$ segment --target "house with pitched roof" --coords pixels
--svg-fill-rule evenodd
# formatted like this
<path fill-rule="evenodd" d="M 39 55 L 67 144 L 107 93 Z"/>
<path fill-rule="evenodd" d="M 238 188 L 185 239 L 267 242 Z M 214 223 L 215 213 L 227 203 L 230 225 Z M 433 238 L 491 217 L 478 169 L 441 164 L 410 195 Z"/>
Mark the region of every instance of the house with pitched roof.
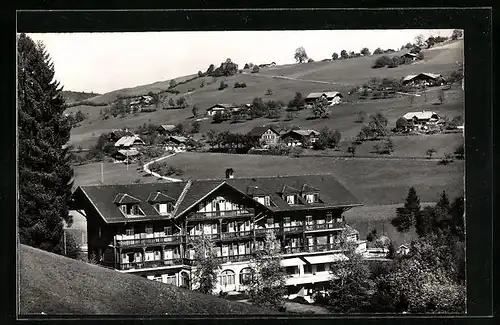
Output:
<path fill-rule="evenodd" d="M 290 294 L 295 294 L 300 291 L 310 294 L 328 283 L 332 279 L 329 269 L 332 263 L 346 258 L 342 250 L 346 241 L 356 243 L 359 251 L 366 251 L 366 242 L 359 239 L 359 234 L 348 226 L 343 214 L 347 210 L 362 205 L 332 174 L 273 177 L 211 179 L 166 183 L 78 186 L 73 197 L 73 207 L 86 216 L 89 256 L 95 256 L 98 263 L 123 273 L 129 273 L 187 288 L 196 288 L 197 283 L 192 280 L 192 272 L 195 267 L 193 241 L 200 236 L 209 236 L 214 242 L 221 265 L 216 291 L 243 291 L 247 289 L 251 276 L 250 261 L 256 252 L 263 249 L 266 232 L 275 232 L 282 255 L 282 263 L 289 275 L 286 283 Z"/>
<path fill-rule="evenodd" d="M 119 149 L 132 149 L 138 146 L 146 145 L 145 144 L 145 142 L 137 135 L 132 135 L 130 136 L 125 136 L 121 137 L 118 141 L 115 142 L 115 146 Z"/>
<path fill-rule="evenodd" d="M 413 126 L 417 129 L 425 129 L 430 126 L 435 126 L 439 124 L 443 124 L 444 120 L 435 112 L 431 111 L 420 111 L 418 112 L 409 112 L 403 115 L 403 118 L 407 120 L 408 122 L 412 122 Z"/>
<path fill-rule="evenodd" d="M 176 126 L 171 124 L 162 124 L 158 126 L 157 130 L 159 134 L 164 135 L 172 135 L 174 131 Z"/>
<path fill-rule="evenodd" d="M 217 112 L 222 113 L 228 111 L 232 113 L 233 111 L 237 111 L 240 109 L 237 105 L 233 104 L 229 104 L 219 103 L 212 106 L 207 109 L 207 114 L 208 116 L 212 116 L 216 114 Z"/>
<path fill-rule="evenodd" d="M 281 141 L 288 146 L 303 146 L 307 144 L 310 146 L 318 139 L 320 132 L 310 129 L 300 129 L 296 130 L 291 130 L 282 134 L 280 137 Z"/>
<path fill-rule="evenodd" d="M 259 126 L 255 127 L 248 132 L 248 134 L 255 142 L 260 144 L 263 147 L 273 146 L 277 144 L 280 136 L 279 132 L 275 127 L 271 126 Z"/>
<path fill-rule="evenodd" d="M 421 85 L 430 86 L 434 86 L 443 85 L 447 82 L 441 74 L 427 73 L 418 73 L 420 74 L 410 75 L 404 77 L 402 82 L 404 85 L 423 86 Z"/>
<path fill-rule="evenodd" d="M 317 100 L 321 98 L 325 98 L 328 102 L 328 106 L 332 106 L 340 103 L 343 97 L 343 95 L 339 92 L 335 91 L 331 91 L 329 92 L 314 92 L 309 94 L 305 99 L 306 105 L 312 106 Z"/>

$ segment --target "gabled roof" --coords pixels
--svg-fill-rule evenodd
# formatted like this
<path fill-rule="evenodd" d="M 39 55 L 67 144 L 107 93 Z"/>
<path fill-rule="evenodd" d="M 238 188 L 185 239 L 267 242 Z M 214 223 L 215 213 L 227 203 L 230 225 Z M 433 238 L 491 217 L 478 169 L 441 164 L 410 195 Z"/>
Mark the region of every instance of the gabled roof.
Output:
<path fill-rule="evenodd" d="M 406 119 L 409 120 L 415 118 L 415 117 L 420 120 L 430 119 L 433 115 L 439 115 L 435 112 L 431 111 L 422 111 L 418 112 L 409 112 L 402 116 Z"/>
<path fill-rule="evenodd" d="M 304 184 L 302 187 L 301 192 L 304 193 L 316 193 L 320 191 L 318 189 L 314 187 L 309 185 L 310 184 Z"/>
<path fill-rule="evenodd" d="M 187 138 L 182 136 L 170 136 L 170 140 L 172 140 L 179 143 L 185 143 L 187 140 Z"/>
<path fill-rule="evenodd" d="M 286 133 L 294 133 L 298 134 L 302 136 L 310 136 L 311 134 L 315 136 L 317 136 L 321 133 L 320 132 L 310 129 L 303 130 L 299 129 L 300 130 L 292 130 Z"/>
<path fill-rule="evenodd" d="M 308 210 L 313 209 L 341 208 L 362 205 L 333 175 L 324 174 L 322 175 L 309 175 L 274 177 L 241 178 L 206 180 L 194 180 L 188 187 L 186 182 L 156 183 L 120 185 L 104 185 L 82 186 L 78 187 L 74 195 L 76 205 L 83 204 L 82 202 L 89 201 L 107 223 L 114 223 L 131 222 L 118 208 L 116 203 L 137 203 L 144 214 L 139 220 L 148 220 L 177 218 L 187 213 L 206 197 L 222 188 L 232 191 L 243 199 L 250 199 L 255 196 L 268 195 L 273 205 L 265 207 L 256 202 L 252 203 L 275 212 L 280 211 Z M 290 188 L 301 189 L 306 185 L 316 189 L 321 193 L 322 203 L 307 203 L 302 200 L 299 205 L 289 205 L 276 189 Z M 169 216 L 163 216 L 155 209 L 150 201 L 152 193 L 160 192 L 164 195 L 177 201 L 185 188 L 187 188 L 176 210 L 175 215 Z"/>
<path fill-rule="evenodd" d="M 208 110 L 211 110 L 215 108 L 228 109 L 232 108 L 237 107 L 236 105 L 232 104 L 223 103 L 220 103 L 216 104 L 208 108 Z"/>
<path fill-rule="evenodd" d="M 114 201 L 113 199 L 113 203 L 120 204 L 126 204 L 137 203 L 141 203 L 141 200 L 138 199 L 126 193 L 120 193 L 116 195 Z"/>
<path fill-rule="evenodd" d="M 140 153 L 139 151 L 135 149 L 130 149 L 126 150 L 124 149 L 120 149 L 122 150 L 118 150 L 118 154 L 119 153 L 124 156 L 128 156 L 132 157 L 135 156 L 140 155 Z"/>
<path fill-rule="evenodd" d="M 442 78 L 442 75 L 440 74 L 429 73 L 423 72 L 425 73 L 421 73 L 414 75 L 409 75 L 404 78 L 403 81 L 408 81 L 413 79 L 419 76 L 425 76 L 433 79 Z"/>
<path fill-rule="evenodd" d="M 328 92 L 314 92 L 309 94 L 306 98 L 307 99 L 316 99 L 321 97 L 324 96 L 328 98 L 332 98 L 336 96 L 338 96 L 342 97 L 341 93 L 340 93 L 336 91 L 332 91 Z"/>
<path fill-rule="evenodd" d="M 119 139 L 115 144 L 116 147 L 123 146 L 127 147 L 132 145 L 138 142 L 138 143 L 145 144 L 143 140 L 138 136 L 136 135 L 132 135 L 134 136 L 124 136 Z"/>
<path fill-rule="evenodd" d="M 175 129 L 175 125 L 165 124 L 163 124 L 159 126 L 158 129 L 162 129 L 166 131 L 173 131 L 171 130 Z"/>
<path fill-rule="evenodd" d="M 278 193 L 283 194 L 281 195 L 292 194 L 296 194 L 300 192 L 299 190 L 295 188 L 288 185 L 284 185 Z"/>
<path fill-rule="evenodd" d="M 259 137 L 263 135 L 264 133 L 270 129 L 275 133 L 279 135 L 279 133 L 274 127 L 270 126 L 257 126 L 259 127 L 254 127 L 253 129 L 249 131 L 249 135 L 255 137 Z"/>
<path fill-rule="evenodd" d="M 175 201 L 175 199 L 158 191 L 159 192 L 153 192 L 148 196 L 147 201 L 153 203 L 160 203 L 171 202 Z"/>

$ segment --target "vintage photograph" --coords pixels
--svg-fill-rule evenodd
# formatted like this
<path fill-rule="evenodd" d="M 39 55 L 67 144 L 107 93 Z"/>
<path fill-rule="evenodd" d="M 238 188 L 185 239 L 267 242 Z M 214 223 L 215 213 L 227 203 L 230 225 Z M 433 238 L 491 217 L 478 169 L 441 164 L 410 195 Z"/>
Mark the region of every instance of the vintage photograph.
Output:
<path fill-rule="evenodd" d="M 318 30 L 31 33 L 17 33 L 18 195 L 18 311 L 20 315 L 265 315 L 413 314 L 466 314 L 465 218 L 464 87 L 464 42 L 462 29 L 392 29 L 384 30 Z"/>

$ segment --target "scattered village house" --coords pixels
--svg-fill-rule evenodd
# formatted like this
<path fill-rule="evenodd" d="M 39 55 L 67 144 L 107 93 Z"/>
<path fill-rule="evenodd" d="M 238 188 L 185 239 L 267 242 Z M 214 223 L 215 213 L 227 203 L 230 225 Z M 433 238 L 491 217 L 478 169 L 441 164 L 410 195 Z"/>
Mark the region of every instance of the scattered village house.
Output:
<path fill-rule="evenodd" d="M 145 95 L 141 96 L 135 100 L 129 103 L 131 108 L 136 107 L 142 108 L 141 107 L 149 105 L 153 100 L 153 97 L 152 97 L 148 95 Z"/>
<path fill-rule="evenodd" d="M 167 124 L 161 124 L 163 125 L 159 125 L 157 129 L 158 133 L 162 135 L 172 135 L 174 130 L 176 126 L 175 125 Z"/>
<path fill-rule="evenodd" d="M 329 269 L 331 264 L 347 258 L 341 250 L 341 239 L 357 243 L 357 251 L 366 253 L 366 241 L 360 240 L 358 232 L 347 225 L 342 213 L 362 204 L 330 174 L 318 175 L 251 178 L 232 178 L 229 170 L 227 179 L 163 183 L 116 185 L 81 186 L 74 192 L 73 208 L 84 214 L 87 220 L 89 256 L 96 256 L 98 263 L 124 273 L 132 273 L 153 280 L 193 289 L 198 285 L 192 281 L 194 251 L 189 242 L 200 235 L 209 235 L 216 244 L 218 258 L 223 264 L 219 273 L 216 291 L 243 291 L 247 289 L 251 274 L 249 264 L 254 252 L 263 248 L 265 232 L 274 231 L 283 255 L 282 264 L 290 277 L 285 281 L 290 295 L 301 293 L 306 296 L 326 286 L 331 279 Z"/>
<path fill-rule="evenodd" d="M 254 128 L 250 130 L 249 134 L 252 138 L 253 139 L 263 147 L 265 147 L 277 145 L 279 138 L 280 135 L 278 131 L 273 127 L 269 126 L 260 126 Z"/>
<path fill-rule="evenodd" d="M 124 136 L 132 136 L 133 134 L 133 133 L 128 131 L 128 129 L 115 129 L 108 134 L 108 141 L 111 142 L 115 142 L 117 141 Z"/>
<path fill-rule="evenodd" d="M 438 74 L 428 73 L 418 73 L 420 74 L 406 76 L 403 80 L 403 84 L 405 85 L 420 86 L 433 86 L 444 85 L 446 82 L 442 75 Z"/>
<path fill-rule="evenodd" d="M 141 154 L 138 150 L 134 149 L 121 149 L 114 153 L 112 157 L 115 159 L 115 162 L 124 162 L 129 163 L 135 161 Z"/>
<path fill-rule="evenodd" d="M 318 138 L 320 132 L 311 129 L 303 130 L 291 130 L 281 135 L 281 139 L 283 143 L 284 143 L 288 146 L 302 146 L 307 143 L 307 144 L 312 145 Z"/>
<path fill-rule="evenodd" d="M 322 98 L 326 98 L 327 101 L 329 106 L 332 106 L 340 103 L 343 97 L 341 93 L 334 91 L 332 92 L 314 92 L 309 94 L 305 99 L 306 105 L 311 106 L 319 99 Z"/>
<path fill-rule="evenodd" d="M 237 105 L 233 104 L 224 104 L 218 103 L 220 104 L 216 104 L 207 109 L 207 115 L 212 116 L 216 114 L 218 112 L 222 113 L 226 111 L 230 111 L 231 112 L 236 111 L 240 109 Z"/>
<path fill-rule="evenodd" d="M 166 145 L 165 150 L 168 151 L 185 151 L 187 148 L 187 138 L 182 136 L 170 136 L 166 142 Z"/>
<path fill-rule="evenodd" d="M 435 112 L 429 111 L 423 111 L 419 112 L 409 112 L 402 116 L 409 122 L 412 122 L 415 129 L 419 130 L 422 129 L 426 129 L 430 126 L 435 126 L 444 123 L 443 119 Z"/>
<path fill-rule="evenodd" d="M 413 62 L 418 60 L 418 55 L 414 53 L 408 52 L 400 56 L 401 59 L 405 62 Z"/>
<path fill-rule="evenodd" d="M 135 148 L 139 146 L 145 145 L 145 142 L 137 135 L 133 135 L 131 136 L 125 136 L 121 137 L 117 142 L 116 140 L 115 146 L 119 149 L 131 149 Z"/>

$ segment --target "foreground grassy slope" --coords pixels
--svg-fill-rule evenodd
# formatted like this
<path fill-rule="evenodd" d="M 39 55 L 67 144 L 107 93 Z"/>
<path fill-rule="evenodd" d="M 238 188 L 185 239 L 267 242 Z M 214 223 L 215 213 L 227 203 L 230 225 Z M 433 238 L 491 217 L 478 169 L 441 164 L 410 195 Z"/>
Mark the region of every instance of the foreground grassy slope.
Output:
<path fill-rule="evenodd" d="M 396 68 L 371 69 L 372 65 L 377 56 L 362 57 L 345 60 L 287 65 L 261 69 L 259 73 L 245 73 L 232 76 L 215 78 L 209 77 L 198 78 L 175 87 L 182 94 L 169 96 L 175 99 L 181 95 L 185 96 L 191 105 L 198 105 L 202 113 L 214 103 L 233 103 L 240 104 L 249 103 L 254 97 L 261 97 L 265 100 L 282 100 L 286 103 L 298 92 L 305 94 L 315 91 L 336 90 L 346 93 L 355 86 L 361 85 L 373 77 L 400 78 L 407 75 L 422 72 L 434 72 L 446 75 L 457 68 L 457 62 L 463 62 L 463 42 L 459 41 L 424 51 L 424 61 L 409 65 L 403 65 Z M 301 112 L 291 123 L 305 127 L 320 128 L 327 125 L 349 135 L 355 135 L 361 126 L 352 124 L 358 111 L 375 112 L 380 111 L 389 115 L 390 122 L 394 123 L 398 116 L 411 110 L 434 109 L 443 114 L 460 114 L 463 109 L 463 95 L 460 90 L 455 89 L 447 92 L 447 98 L 444 104 L 436 107 L 430 102 L 436 99 L 436 92 L 430 91 L 426 103 L 423 97 L 417 97 L 411 107 L 407 98 L 403 97 L 394 99 L 371 101 L 335 107 L 331 118 L 326 120 L 307 120 L 312 114 L 308 111 Z M 136 116 L 130 115 L 125 118 L 100 119 L 99 111 L 105 107 L 87 106 L 78 106 L 70 109 L 75 111 L 79 109 L 89 114 L 89 118 L 79 127 L 72 130 L 71 142 L 76 145 L 89 144 L 102 133 L 115 128 L 127 127 L 132 128 L 148 122 L 173 124 L 189 120 L 191 109 L 177 110 L 161 110 L 151 113 L 142 113 Z M 92 98 L 95 103 L 108 103 L 120 95 L 125 96 L 145 94 L 150 91 L 157 92 L 168 88 L 168 80 L 152 84 L 116 91 Z M 226 122 L 216 125 L 205 122 L 200 131 L 205 132 L 211 128 L 222 130 L 228 129 L 234 132 L 245 132 L 255 126 L 273 121 L 262 118 L 243 123 L 233 124 Z M 246 88 L 233 89 L 235 82 L 246 83 Z M 223 90 L 218 90 L 221 80 L 230 86 Z M 266 89 L 271 89 L 274 94 L 265 96 Z M 193 76 L 178 77 L 178 81 L 188 79 Z M 284 123 L 285 113 L 280 120 Z"/>
<path fill-rule="evenodd" d="M 209 296 L 153 281 L 134 275 L 120 273 L 100 267 L 53 254 L 20 244 L 20 315 L 45 313 L 49 315 L 59 314 L 136 315 L 232 315 L 267 314 L 271 312 L 246 304 L 227 301 L 213 296 Z"/>
<path fill-rule="evenodd" d="M 464 194 L 464 161 L 456 161 L 446 166 L 440 166 L 434 161 L 355 159 L 343 158 L 338 159 L 325 157 L 308 157 L 294 158 L 278 156 L 241 155 L 207 153 L 181 153 L 164 161 L 169 165 L 184 169 L 183 179 L 224 178 L 225 169 L 231 167 L 235 170 L 236 177 L 268 176 L 331 173 L 335 175 L 342 183 L 366 205 L 376 205 L 399 204 L 405 200 L 409 187 L 414 186 L 422 201 L 435 201 L 443 189 L 452 197 Z"/>

